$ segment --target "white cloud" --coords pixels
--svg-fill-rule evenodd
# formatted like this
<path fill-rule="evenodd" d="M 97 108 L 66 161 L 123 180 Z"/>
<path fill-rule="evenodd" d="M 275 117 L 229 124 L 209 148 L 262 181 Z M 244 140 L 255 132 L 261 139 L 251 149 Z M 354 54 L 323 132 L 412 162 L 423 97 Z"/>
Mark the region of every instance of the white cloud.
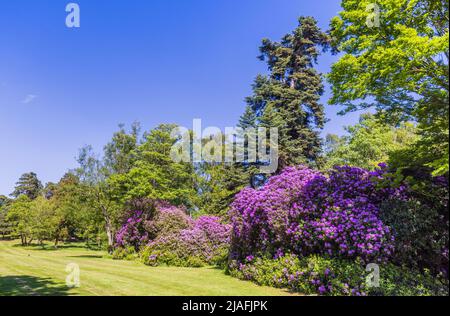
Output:
<path fill-rule="evenodd" d="M 28 104 L 32 102 L 33 100 L 37 98 L 37 95 L 32 94 L 28 94 L 22 101 L 23 104 Z"/>

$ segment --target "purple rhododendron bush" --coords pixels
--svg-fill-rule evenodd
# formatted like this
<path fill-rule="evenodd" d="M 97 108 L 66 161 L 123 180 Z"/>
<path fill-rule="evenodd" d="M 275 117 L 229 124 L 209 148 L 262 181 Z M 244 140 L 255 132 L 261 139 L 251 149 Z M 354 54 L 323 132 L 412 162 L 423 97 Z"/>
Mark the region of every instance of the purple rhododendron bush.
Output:
<path fill-rule="evenodd" d="M 117 249 L 113 256 L 118 259 L 133 259 L 139 256 L 143 262 L 149 265 L 156 265 L 189 266 L 196 267 L 206 265 L 225 265 L 228 254 L 231 234 L 231 225 L 222 223 L 220 217 L 210 216 L 202 216 L 195 220 L 190 217 L 184 209 L 163 203 L 158 203 L 154 210 L 150 212 L 136 211 L 131 212 L 130 216 L 116 235 Z"/>
<path fill-rule="evenodd" d="M 290 288 L 295 291 L 300 289 L 303 293 L 364 295 L 370 293 L 365 287 L 364 267 L 371 262 L 385 268 L 385 276 L 392 275 L 393 270 L 399 279 L 405 280 L 402 285 L 396 279 L 384 280 L 386 288 L 397 287 L 399 295 L 439 293 L 443 286 L 448 287 L 447 275 L 442 273 L 434 278 L 430 276 L 425 283 L 433 284 L 434 288 L 417 282 L 427 276 L 416 277 L 415 272 L 401 271 L 390 263 L 403 249 L 396 249 L 396 232 L 380 219 L 380 206 L 387 201 L 407 202 L 410 198 L 410 191 L 407 186 L 395 183 L 394 178 L 388 171 L 386 165 L 380 165 L 380 168 L 372 172 L 359 168 L 346 166 L 333 169 L 328 176 L 303 166 L 286 168 L 282 173 L 269 179 L 268 183 L 259 190 L 248 188 L 240 192 L 231 206 L 230 214 L 233 230 L 230 254 L 231 262 L 231 273 L 244 279 L 253 280 L 261 284 Z M 339 260 L 328 266 L 317 272 L 318 262 L 330 259 Z M 448 234 L 440 249 L 443 258 L 448 252 Z M 301 259 L 292 261 L 290 256 Z M 410 267 L 410 262 L 401 262 Z M 415 288 L 424 290 L 411 292 Z"/>
<path fill-rule="evenodd" d="M 327 177 L 316 171 L 301 166 L 287 168 L 279 175 L 271 178 L 267 184 L 259 190 L 248 188 L 239 193 L 231 208 L 230 215 L 233 226 L 233 234 L 232 257 L 237 259 L 256 254 L 266 254 L 280 256 L 288 251 L 299 255 L 320 254 L 350 258 L 360 258 L 366 262 L 384 262 L 392 255 L 394 238 L 390 229 L 378 217 L 380 202 L 394 196 L 403 199 L 406 189 L 402 186 L 395 189 L 377 186 L 383 178 L 384 169 L 371 172 L 358 168 L 350 167 L 338 167 Z"/>

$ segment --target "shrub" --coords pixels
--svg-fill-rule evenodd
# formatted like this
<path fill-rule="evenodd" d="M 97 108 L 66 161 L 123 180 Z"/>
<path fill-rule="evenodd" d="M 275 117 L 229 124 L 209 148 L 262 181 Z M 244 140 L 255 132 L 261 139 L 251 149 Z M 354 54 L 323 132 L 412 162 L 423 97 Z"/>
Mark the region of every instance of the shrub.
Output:
<path fill-rule="evenodd" d="M 112 254 L 112 258 L 116 260 L 134 260 L 139 257 L 138 256 L 133 246 L 130 246 L 126 247 L 119 247 L 114 250 Z"/>
<path fill-rule="evenodd" d="M 233 203 L 230 212 L 233 230 L 231 255 L 233 259 L 241 260 L 250 255 L 279 257 L 288 252 L 305 256 L 312 254 L 317 254 L 354 259 L 359 257 L 366 262 L 384 262 L 391 256 L 393 249 L 393 238 L 390 228 L 379 219 L 379 204 L 388 198 L 405 199 L 406 190 L 404 186 L 393 187 L 385 184 L 390 181 L 385 176 L 387 169 L 382 165 L 376 171 L 370 172 L 360 168 L 348 167 L 335 167 L 328 178 L 318 172 L 302 166 L 285 168 L 280 175 L 272 177 L 265 186 L 258 190 L 247 188 L 240 192 Z"/>
<path fill-rule="evenodd" d="M 142 261 L 149 265 L 156 265 L 189 266 L 196 267 L 208 264 L 225 266 L 227 260 L 230 241 L 231 225 L 222 224 L 220 217 L 208 216 L 201 216 L 195 221 L 188 215 L 184 209 L 160 202 L 155 202 L 153 208 L 146 207 L 144 211 L 138 211 L 130 212 L 124 224 L 117 234 L 116 239 L 118 247 L 114 253 L 113 258 L 120 259 L 133 257 L 135 251 L 139 251 L 139 255 Z"/>
<path fill-rule="evenodd" d="M 141 211 L 135 211 L 127 220 L 126 222 L 117 233 L 115 237 L 116 239 L 116 247 L 123 248 L 131 246 L 136 250 L 142 245 L 149 241 L 149 237 L 148 233 L 145 229 L 144 225 L 146 214 Z"/>
<path fill-rule="evenodd" d="M 147 245 L 143 250 L 140 255 L 144 263 L 151 265 L 158 265 L 189 266 L 196 267 L 206 265 L 223 265 L 227 257 L 229 245 L 231 226 L 220 223 L 220 218 L 209 216 L 202 216 L 196 220 L 191 228 L 184 229 L 180 231 L 169 234 L 161 235 Z"/>
<path fill-rule="evenodd" d="M 448 295 L 448 280 L 440 278 L 434 278 L 428 274 L 421 274 L 412 270 L 397 267 L 388 263 L 380 264 L 380 282 L 379 287 L 370 287 L 366 282 L 368 273 L 360 262 L 338 259 L 332 259 L 316 255 L 301 258 L 288 254 L 275 259 L 265 258 L 257 258 L 250 256 L 246 258 L 244 264 L 233 260 L 230 266 L 230 274 L 241 279 L 253 281 L 257 284 L 287 289 L 305 294 L 362 296 L 369 295 L 394 295 L 398 296 L 435 295 Z"/>
<path fill-rule="evenodd" d="M 181 208 L 168 205 L 159 208 L 158 209 L 153 218 L 145 222 L 144 226 L 146 231 L 149 235 L 150 239 L 154 239 L 159 236 L 168 235 L 175 233 L 188 228 L 192 227 L 193 221 L 191 217 L 187 215 L 186 210 Z"/>
<path fill-rule="evenodd" d="M 448 277 L 448 254 L 449 228 L 448 213 L 446 217 L 440 210 L 435 207 L 425 204 L 417 199 L 411 199 L 407 201 L 391 200 L 385 201 L 381 206 L 381 211 L 380 216 L 383 221 L 392 228 L 395 236 L 395 251 L 393 255 L 392 262 L 402 265 L 404 264 L 415 269 L 429 269 L 435 274 L 441 273 Z"/>
<path fill-rule="evenodd" d="M 151 240 L 163 235 L 167 235 L 191 227 L 193 223 L 192 219 L 187 215 L 185 210 L 160 201 L 153 201 L 148 207 L 149 202 L 146 203 L 146 207 L 143 206 L 143 210 L 136 210 L 128 212 L 124 223 L 116 235 L 116 246 L 120 248 L 131 246 L 137 251 Z"/>

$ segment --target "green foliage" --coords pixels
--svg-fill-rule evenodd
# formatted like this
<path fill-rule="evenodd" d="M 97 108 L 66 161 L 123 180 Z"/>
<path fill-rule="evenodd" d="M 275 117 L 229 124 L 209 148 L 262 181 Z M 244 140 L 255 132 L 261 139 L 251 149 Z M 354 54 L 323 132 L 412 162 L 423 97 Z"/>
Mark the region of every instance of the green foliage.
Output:
<path fill-rule="evenodd" d="M 111 175 L 108 180 L 108 184 L 112 189 L 114 194 L 114 198 L 122 203 L 138 198 L 147 198 L 164 200 L 177 205 L 183 204 L 192 208 L 195 204 L 195 199 L 196 193 L 194 185 L 194 178 L 193 165 L 186 163 L 180 163 L 174 162 L 170 156 L 171 149 L 177 140 L 171 136 L 171 132 L 177 125 L 163 124 L 145 134 L 141 143 L 133 153 L 135 159 L 128 172 L 124 173 L 116 173 Z"/>
<path fill-rule="evenodd" d="M 9 198 L 3 195 L 0 195 L 0 208 L 6 206 L 6 205 L 10 200 Z"/>
<path fill-rule="evenodd" d="M 135 160 L 135 151 L 138 145 L 140 130 L 140 124 L 136 122 L 131 125 L 131 132 L 127 133 L 123 125 L 119 125 L 119 131 L 114 134 L 110 142 L 104 147 L 105 159 L 105 166 L 109 169 L 110 173 L 115 173 L 122 174 L 127 172 L 131 169 L 132 165 Z"/>
<path fill-rule="evenodd" d="M 448 0 L 379 0 L 375 2 L 379 9 L 379 26 L 367 26 L 366 21 L 374 21 L 369 8 L 373 4 L 373 0 L 344 0 L 342 3 L 343 11 L 331 21 L 331 35 L 334 40 L 334 47 L 344 54 L 333 66 L 328 78 L 332 86 L 333 95 L 329 103 L 345 105 L 343 113 L 362 108 L 375 106 L 387 120 L 399 121 L 412 119 L 417 120 L 421 138 L 405 156 L 410 156 L 407 160 L 399 161 L 403 166 L 424 165 L 434 168 L 436 174 L 444 174 L 448 172 L 449 124 L 449 86 L 448 57 L 449 51 L 448 10 L 449 5 Z"/>
<path fill-rule="evenodd" d="M 135 250 L 133 246 L 129 246 L 127 247 L 119 247 L 114 250 L 112 254 L 112 258 L 116 260 L 125 260 L 132 261 L 138 259 L 139 256 L 138 255 Z"/>
<path fill-rule="evenodd" d="M 305 294 L 336 295 L 382 295 L 389 296 L 448 295 L 448 280 L 436 278 L 426 273 L 421 274 L 413 270 L 397 267 L 391 264 L 380 265 L 380 281 L 379 287 L 372 287 L 366 281 L 369 275 L 364 266 L 357 262 L 328 258 L 315 255 L 301 258 L 291 255 L 286 255 L 277 259 L 251 258 L 247 263 L 238 265 L 234 262 L 230 263 L 230 275 L 246 280 L 250 280 L 260 285 L 266 285 L 281 288 L 286 288 L 292 291 Z"/>
<path fill-rule="evenodd" d="M 113 198 L 113 189 L 107 180 L 110 174 L 104 159 L 99 159 L 93 151 L 91 146 L 86 146 L 80 150 L 78 160 L 79 166 L 76 170 L 76 174 L 80 181 L 79 187 L 81 196 L 98 214 L 93 218 L 97 218 L 101 216 L 107 237 L 109 251 L 112 251 L 114 240 L 115 228 L 118 224 L 120 217 L 120 206 Z"/>
<path fill-rule="evenodd" d="M 428 269 L 435 275 L 441 273 L 448 274 L 448 254 L 449 228 L 448 209 L 425 203 L 416 198 L 407 201 L 395 200 L 390 200 L 386 201 L 381 205 L 380 212 L 380 216 L 384 223 L 392 228 L 395 236 L 395 250 L 393 262 L 400 265 L 405 265 L 418 270 Z"/>
<path fill-rule="evenodd" d="M 44 196 L 40 196 L 33 200 L 31 200 L 23 194 L 13 202 L 8 206 L 7 220 L 13 224 L 14 233 L 20 236 L 24 246 L 30 243 L 35 239 L 38 243 L 42 244 L 44 240 L 50 240 L 55 241 L 55 245 L 57 245 L 58 241 L 67 236 L 68 234 L 66 227 L 64 225 L 64 214 L 61 209 L 57 208 L 53 200 L 46 199 Z"/>
<path fill-rule="evenodd" d="M 0 195 L 0 234 L 4 240 L 4 238 L 9 235 L 13 232 L 13 224 L 9 221 L 8 220 L 8 210 L 7 206 L 11 201 L 6 196 Z"/>
<path fill-rule="evenodd" d="M 7 220 L 13 223 L 14 227 L 14 233 L 21 236 L 22 245 L 23 243 L 25 246 L 32 237 L 32 219 L 30 209 L 31 200 L 25 195 L 21 195 L 16 198 L 14 202 L 9 206 L 7 216 Z"/>
<path fill-rule="evenodd" d="M 419 137 L 417 136 L 415 126 L 411 123 L 403 123 L 397 127 L 385 123 L 372 114 L 363 114 L 360 118 L 359 123 L 353 126 L 346 127 L 347 135 L 340 137 L 333 135 L 327 135 L 325 154 L 325 164 L 322 169 L 330 169 L 334 166 L 339 165 L 349 165 L 364 168 L 371 170 L 375 169 L 379 163 L 389 161 L 390 157 L 402 150 L 409 149 L 411 145 L 415 143 Z"/>
<path fill-rule="evenodd" d="M 209 258 L 199 252 L 197 254 L 189 252 L 182 248 L 177 246 L 174 240 L 174 243 L 159 244 L 155 246 L 144 247 L 139 254 L 142 262 L 150 266 L 159 266 L 163 265 L 167 266 L 190 267 L 202 267 L 208 265 L 216 266 L 222 268 L 226 267 L 228 260 L 228 247 L 221 247 L 215 250 L 215 252 L 213 256 Z"/>
<path fill-rule="evenodd" d="M 39 243 L 41 243 L 45 240 L 55 240 L 57 233 L 59 236 L 60 232 L 58 230 L 62 217 L 60 213 L 58 213 L 53 203 L 42 196 L 40 196 L 30 203 L 29 208 L 30 217 L 31 223 L 31 232 L 33 237 L 36 238 Z"/>
<path fill-rule="evenodd" d="M 54 204 L 58 211 L 62 214 L 63 218 L 61 224 L 61 228 L 67 231 L 67 235 L 74 239 L 81 239 L 99 244 L 99 242 L 103 237 L 104 227 L 102 215 L 92 206 L 91 200 L 86 195 L 86 186 L 82 185 L 78 177 L 72 173 L 66 173 L 61 179 L 54 190 L 52 198 Z"/>
<path fill-rule="evenodd" d="M 164 266 L 187 267 L 201 267 L 205 266 L 205 262 L 202 258 L 188 254 L 184 255 L 172 249 L 156 249 L 149 247 L 145 247 L 140 253 L 140 257 L 143 263 L 150 266 Z"/>
<path fill-rule="evenodd" d="M 40 193 L 43 187 L 42 184 L 34 172 L 29 172 L 31 173 L 26 173 L 21 176 L 16 184 L 14 192 L 10 195 L 17 198 L 21 195 L 26 195 L 30 199 L 35 199 Z"/>
<path fill-rule="evenodd" d="M 254 167 L 246 167 L 236 164 L 207 164 L 205 163 L 200 166 L 201 170 L 200 183 L 200 212 L 196 215 L 207 214 L 219 215 L 223 217 L 227 217 L 229 207 L 236 194 L 245 187 L 250 185 L 250 177 L 257 172 Z"/>

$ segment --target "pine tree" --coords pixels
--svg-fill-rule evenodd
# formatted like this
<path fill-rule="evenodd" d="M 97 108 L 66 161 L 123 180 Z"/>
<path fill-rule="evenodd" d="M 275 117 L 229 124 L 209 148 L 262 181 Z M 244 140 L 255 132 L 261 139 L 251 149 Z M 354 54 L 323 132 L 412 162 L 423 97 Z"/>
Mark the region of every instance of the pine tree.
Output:
<path fill-rule="evenodd" d="M 279 140 L 279 149 L 278 170 L 287 165 L 303 163 L 313 163 L 319 158 L 321 143 L 318 132 L 325 122 L 323 105 L 319 101 L 323 91 L 322 77 L 314 68 L 321 48 L 327 48 L 329 40 L 328 36 L 317 27 L 317 23 L 312 17 L 300 17 L 299 26 L 292 34 L 285 35 L 280 43 L 274 42 L 266 39 L 262 42 L 260 59 L 267 62 L 270 73 L 268 76 L 258 75 L 253 84 L 253 95 L 246 99 L 247 106 L 237 126 L 245 130 L 265 127 L 267 131 L 273 127 L 278 128 Z M 258 187 L 266 181 L 267 175 L 261 174 L 258 167 L 266 162 L 261 160 L 258 154 L 256 162 L 249 161 L 247 149 L 244 155 L 244 162 L 237 162 L 232 164 L 212 165 L 204 165 L 205 173 L 210 176 L 209 187 L 203 195 L 204 204 L 203 208 L 209 213 L 214 208 L 216 213 L 225 214 L 232 199 L 244 186 Z M 248 132 L 244 144 L 248 144 Z"/>
<path fill-rule="evenodd" d="M 278 128 L 279 138 L 279 168 L 289 165 L 304 163 L 314 163 L 320 154 L 321 143 L 318 131 L 322 128 L 325 122 L 324 107 L 319 101 L 324 91 L 321 74 L 314 69 L 320 50 L 328 47 L 329 39 L 327 35 L 320 30 L 315 19 L 311 17 L 300 17 L 298 27 L 290 34 L 284 36 L 280 42 L 273 42 L 268 39 L 264 39 L 260 48 L 261 54 L 259 58 L 267 63 L 270 72 L 268 76 L 258 75 L 253 85 L 253 95 L 247 98 L 247 110 L 240 120 L 245 122 L 249 117 L 256 117 L 256 122 L 258 126 L 269 128 L 274 127 Z"/>
<path fill-rule="evenodd" d="M 14 192 L 11 195 L 17 198 L 18 196 L 22 195 L 26 195 L 29 199 L 33 199 L 37 198 L 40 192 L 43 188 L 41 181 L 37 177 L 36 173 L 30 172 L 31 173 L 26 173 L 21 176 L 16 184 Z"/>

